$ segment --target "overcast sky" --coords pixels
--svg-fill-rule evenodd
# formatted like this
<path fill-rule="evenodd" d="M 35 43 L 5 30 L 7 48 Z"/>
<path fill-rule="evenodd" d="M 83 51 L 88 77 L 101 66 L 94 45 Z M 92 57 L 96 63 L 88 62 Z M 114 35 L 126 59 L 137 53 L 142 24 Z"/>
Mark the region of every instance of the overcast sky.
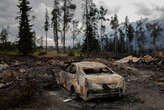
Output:
<path fill-rule="evenodd" d="M 126 15 L 127 16 L 129 17 L 131 22 L 138 20 L 142 18 L 159 19 L 164 19 L 164 0 L 93 0 L 97 5 L 98 6 L 102 5 L 109 10 L 108 13 L 109 17 L 114 14 L 117 13 L 121 22 L 124 21 Z M 15 36 L 17 35 L 17 28 L 18 24 L 16 23 L 19 22 L 15 20 L 16 15 L 17 17 L 18 8 L 16 7 L 18 0 L 0 0 L 0 29 L 3 27 L 9 26 L 10 34 L 10 35 Z M 45 9 L 47 5 L 49 12 L 49 14 L 52 9 L 53 5 L 53 0 L 30 0 L 31 4 L 31 5 L 33 8 L 32 15 L 34 15 L 37 17 L 36 18 L 33 22 L 35 31 L 37 32 L 37 36 L 45 35 L 44 34 L 44 30 L 43 25 L 45 13 Z M 80 2 L 83 0 L 74 0 L 74 1 L 77 5 L 76 17 L 77 16 L 78 16 L 80 12 L 82 12 L 80 5 Z M 53 43 L 52 37 L 52 33 L 51 32 L 49 39 L 50 44 L 52 45 Z M 68 38 L 67 43 L 68 44 L 72 43 L 71 42 Z M 10 37 L 10 39 L 15 40 L 15 37 Z M 77 17 L 80 18 L 80 17 L 81 16 Z"/>

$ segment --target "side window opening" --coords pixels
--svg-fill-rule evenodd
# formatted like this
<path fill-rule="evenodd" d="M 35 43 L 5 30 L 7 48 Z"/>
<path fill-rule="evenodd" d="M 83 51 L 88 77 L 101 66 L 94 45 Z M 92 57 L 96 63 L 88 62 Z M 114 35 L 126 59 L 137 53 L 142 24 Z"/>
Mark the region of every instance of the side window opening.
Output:
<path fill-rule="evenodd" d="M 70 70 L 70 73 L 75 74 L 76 74 L 76 67 L 74 66 L 72 66 Z"/>
<path fill-rule="evenodd" d="M 89 69 L 84 69 L 84 72 L 89 75 L 90 74 L 103 74 L 101 73 L 110 74 L 114 74 L 107 68 L 93 68 L 95 69 L 91 68 L 87 68 Z"/>
<path fill-rule="evenodd" d="M 95 74 L 99 73 L 99 70 L 97 69 L 84 69 L 84 72 L 87 74 Z"/>
<path fill-rule="evenodd" d="M 68 66 L 65 70 L 67 72 L 71 71 L 70 70 L 70 67 L 72 66 Z"/>
<path fill-rule="evenodd" d="M 106 67 L 107 68 L 101 68 L 100 71 L 102 73 L 108 73 L 112 74 L 112 71 Z"/>
<path fill-rule="evenodd" d="M 72 65 L 68 67 L 67 67 L 66 71 L 73 74 L 76 74 L 76 66 Z"/>

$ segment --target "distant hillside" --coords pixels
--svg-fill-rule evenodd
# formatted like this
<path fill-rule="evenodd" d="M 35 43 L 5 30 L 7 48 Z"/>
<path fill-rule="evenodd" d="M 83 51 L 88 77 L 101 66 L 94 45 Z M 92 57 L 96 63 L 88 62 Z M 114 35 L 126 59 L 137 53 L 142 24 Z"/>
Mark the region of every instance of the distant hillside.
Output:
<path fill-rule="evenodd" d="M 156 44 L 158 48 L 164 48 L 164 24 L 164 20 L 154 20 L 144 19 L 142 20 L 143 22 L 143 27 L 147 27 L 145 25 L 148 23 L 153 23 L 158 22 L 163 29 L 163 32 L 162 30 L 161 35 L 158 36 Z M 153 48 L 153 44 L 152 41 L 153 43 L 153 39 L 150 35 L 150 31 L 149 33 L 148 30 L 144 29 L 146 30 L 145 35 L 145 43 L 144 48 L 147 49 L 152 49 Z M 106 34 L 109 38 L 113 39 L 114 37 L 114 31 L 111 31 L 107 34 Z M 134 30 L 136 27 L 136 22 L 131 22 L 133 23 L 129 23 L 133 26 Z M 120 26 L 120 28 L 124 31 L 125 31 L 123 27 L 124 26 Z M 133 39 L 132 44 L 134 47 L 135 45 L 134 46 L 135 42 Z M 118 35 L 119 37 L 119 34 Z"/>

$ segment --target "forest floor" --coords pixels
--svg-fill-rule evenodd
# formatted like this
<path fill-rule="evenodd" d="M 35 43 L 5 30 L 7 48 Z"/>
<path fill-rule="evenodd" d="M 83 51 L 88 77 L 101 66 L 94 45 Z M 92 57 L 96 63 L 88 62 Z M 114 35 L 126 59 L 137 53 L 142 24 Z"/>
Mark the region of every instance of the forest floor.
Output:
<path fill-rule="evenodd" d="M 127 64 L 129 63 L 122 64 L 114 63 L 116 59 L 109 58 L 105 59 L 101 58 L 83 58 L 66 56 L 62 55 L 63 56 L 43 57 L 29 57 L 14 55 L 0 55 L 0 67 L 0 109 L 3 110 L 110 110 L 164 110 L 164 84 L 156 82 L 156 78 L 164 78 L 164 65 L 159 66 L 155 65 L 137 64 Z M 73 60 L 77 60 L 75 59 L 82 60 L 96 60 L 102 62 L 106 64 L 119 74 L 125 77 L 127 90 L 125 95 L 119 99 L 118 97 L 112 98 L 99 99 L 93 100 L 86 102 L 79 98 L 75 98 L 68 102 L 64 102 L 65 98 L 66 99 L 72 98 L 69 96 L 69 92 L 60 87 L 56 83 L 55 74 L 62 70 L 64 63 Z M 17 97 L 22 97 L 22 89 L 27 82 L 24 82 L 23 76 L 27 75 L 31 77 L 29 78 L 34 78 L 36 83 L 31 84 L 31 86 L 28 86 L 29 88 L 34 86 L 35 91 L 27 93 L 38 93 L 32 96 L 32 98 L 27 101 L 23 101 L 25 100 Z M 5 86 L 1 88 L 2 84 L 10 84 L 9 86 Z M 16 87 L 18 83 L 21 83 L 19 87 Z M 2 67 L 5 63 L 6 67 Z M 13 83 L 18 79 L 17 83 Z M 27 88 L 24 89 L 28 92 Z M 19 101 L 17 102 L 17 98 Z"/>

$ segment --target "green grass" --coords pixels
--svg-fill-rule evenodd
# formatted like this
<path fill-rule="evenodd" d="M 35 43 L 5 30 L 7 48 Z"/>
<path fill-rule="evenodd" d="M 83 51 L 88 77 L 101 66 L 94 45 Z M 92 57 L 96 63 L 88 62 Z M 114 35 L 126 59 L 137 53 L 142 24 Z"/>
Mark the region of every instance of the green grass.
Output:
<path fill-rule="evenodd" d="M 19 50 L 11 50 L 13 51 L 9 50 L 0 50 L 0 54 L 15 55 L 19 55 L 19 53 L 20 55 Z"/>
<path fill-rule="evenodd" d="M 64 53 L 64 50 L 59 50 L 59 52 L 55 51 L 57 50 L 49 49 L 47 53 L 48 54 L 43 56 L 52 57 L 56 55 L 59 55 L 63 54 L 61 55 L 75 56 L 81 56 L 82 54 L 80 51 L 67 49 Z M 35 51 L 33 55 L 35 56 L 39 56 L 39 53 L 44 52 L 46 51 L 43 49 L 39 49 Z"/>
<path fill-rule="evenodd" d="M 77 50 L 68 50 L 67 53 L 69 56 L 79 56 L 83 55 L 83 53 Z"/>
<path fill-rule="evenodd" d="M 69 49 L 67 49 L 64 53 L 64 50 L 59 50 L 59 52 L 55 51 L 57 50 L 49 49 L 46 55 L 42 55 L 48 57 L 52 57 L 56 55 L 60 55 L 75 56 L 79 56 L 83 55 L 83 53 L 77 50 Z M 0 54 L 15 55 L 20 55 L 20 54 L 19 50 L 15 49 L 16 50 L 0 50 Z M 36 50 L 33 54 L 33 56 L 39 56 L 40 53 L 45 52 L 45 49 L 36 49 Z"/>

